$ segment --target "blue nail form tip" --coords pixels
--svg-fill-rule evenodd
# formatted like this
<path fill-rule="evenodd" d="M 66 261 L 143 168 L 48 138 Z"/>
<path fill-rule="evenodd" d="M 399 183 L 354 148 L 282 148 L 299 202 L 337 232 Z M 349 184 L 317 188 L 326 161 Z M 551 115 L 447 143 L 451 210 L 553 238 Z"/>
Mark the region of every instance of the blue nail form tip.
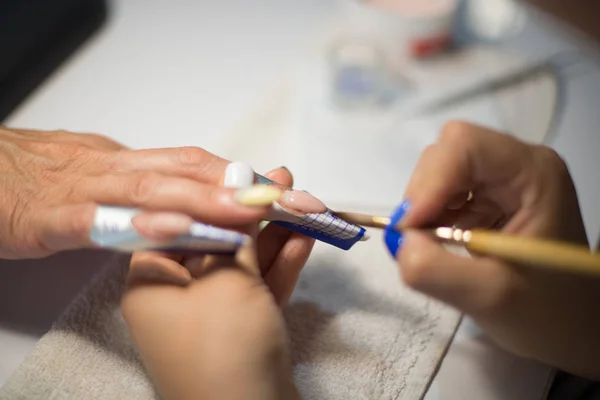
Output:
<path fill-rule="evenodd" d="M 409 207 L 409 203 L 408 200 L 405 200 L 396 208 L 390 217 L 390 225 L 387 226 L 384 231 L 384 237 L 385 243 L 393 258 L 395 258 L 398 251 L 401 247 L 403 240 L 403 235 L 395 230 L 394 231 L 394 226 L 400 221 L 405 214 Z"/>

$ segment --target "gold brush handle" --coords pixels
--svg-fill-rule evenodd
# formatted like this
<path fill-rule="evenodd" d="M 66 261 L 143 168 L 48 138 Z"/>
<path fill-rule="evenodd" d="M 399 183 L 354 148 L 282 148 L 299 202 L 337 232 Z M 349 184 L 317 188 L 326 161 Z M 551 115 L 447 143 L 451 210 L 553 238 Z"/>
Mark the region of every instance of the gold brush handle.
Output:
<path fill-rule="evenodd" d="M 478 253 L 494 256 L 515 262 L 527 264 L 538 267 L 545 268 L 591 274 L 600 275 L 600 254 L 591 252 L 587 247 L 555 241 L 513 236 L 490 231 L 478 230 L 472 230 L 470 239 L 466 245 L 468 249 Z"/>

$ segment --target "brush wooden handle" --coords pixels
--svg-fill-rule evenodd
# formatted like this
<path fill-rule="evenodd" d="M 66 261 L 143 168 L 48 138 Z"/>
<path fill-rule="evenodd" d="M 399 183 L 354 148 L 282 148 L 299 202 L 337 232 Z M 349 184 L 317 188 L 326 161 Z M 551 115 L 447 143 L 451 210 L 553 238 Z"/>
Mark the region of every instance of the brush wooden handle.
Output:
<path fill-rule="evenodd" d="M 588 247 L 570 244 L 563 242 L 507 235 L 496 232 L 481 230 L 472 230 L 470 239 L 466 245 L 468 249 L 478 253 L 499 257 L 511 261 L 546 268 L 591 274 L 600 275 L 600 253 L 591 253 Z"/>

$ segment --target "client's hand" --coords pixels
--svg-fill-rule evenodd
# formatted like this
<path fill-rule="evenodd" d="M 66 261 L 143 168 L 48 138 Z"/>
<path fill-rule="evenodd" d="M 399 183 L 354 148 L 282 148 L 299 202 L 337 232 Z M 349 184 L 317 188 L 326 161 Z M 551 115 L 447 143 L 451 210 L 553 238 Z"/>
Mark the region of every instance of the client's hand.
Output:
<path fill-rule="evenodd" d="M 218 187 L 219 180 L 229 162 L 198 147 L 139 150 L 131 150 L 103 136 L 59 131 L 41 131 L 8 129 L 0 126 L 0 257 L 13 259 L 43 257 L 59 251 L 93 246 L 90 236 L 97 204 L 139 207 L 150 212 L 133 221 L 142 235 L 155 239 L 176 232 L 191 222 L 187 216 L 209 223 L 248 223 L 264 216 L 268 208 L 241 205 L 235 200 L 234 189 Z"/>
<path fill-rule="evenodd" d="M 437 143 L 425 150 L 413 174 L 405 195 L 410 204 L 402 222 L 408 228 L 416 228 L 431 224 L 466 228 L 479 227 L 495 227 L 509 234 L 551 238 L 587 244 L 575 189 L 566 166 L 555 152 L 545 147 L 528 145 L 508 136 L 464 123 L 451 123 L 445 127 Z M 412 287 L 448 303 L 473 316 L 496 341 L 515 353 L 535 358 L 578 374 L 600 377 L 600 313 L 597 306 L 600 302 L 600 279 L 575 276 L 564 273 L 520 268 L 490 257 L 475 256 L 468 258 L 452 254 L 426 235 L 415 230 L 407 233 L 397 256 L 405 282 Z M 468 191 L 472 191 L 472 199 L 467 201 Z"/>
<path fill-rule="evenodd" d="M 147 370 L 164 399 L 272 399 L 297 398 L 297 393 L 292 379 L 285 326 L 279 307 L 287 302 L 294 288 L 300 272 L 309 255 L 314 243 L 313 239 L 290 232 L 275 225 L 269 225 L 258 234 L 252 245 L 239 251 L 236 257 L 210 256 L 183 259 L 155 253 L 137 253 L 132 257 L 128 288 L 122 300 L 122 312 L 129 326 L 132 337 Z M 184 265 L 194 279 L 187 285 L 177 285 L 166 283 L 155 275 L 155 271 L 163 271 L 159 277 L 166 277 L 165 272 L 181 270 Z M 268 174 L 271 179 L 291 187 L 291 177 L 285 168 Z M 249 229 L 256 233 L 256 225 Z"/>

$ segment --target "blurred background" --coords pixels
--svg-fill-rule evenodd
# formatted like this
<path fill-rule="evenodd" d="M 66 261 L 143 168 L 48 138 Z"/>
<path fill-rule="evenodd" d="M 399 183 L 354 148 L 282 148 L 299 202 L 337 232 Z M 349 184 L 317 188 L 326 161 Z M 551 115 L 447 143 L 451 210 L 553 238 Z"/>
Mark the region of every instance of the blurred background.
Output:
<path fill-rule="evenodd" d="M 421 149 L 433 140 L 445 120 L 458 118 L 490 126 L 528 141 L 551 145 L 567 160 L 576 181 L 589 238 L 596 243 L 600 229 L 599 186 L 597 182 L 600 116 L 600 70 L 595 48 L 584 35 L 534 8 L 512 0 L 196 0 L 7 0 L 0 2 L 0 123 L 15 127 L 101 133 L 134 148 L 198 145 L 225 157 L 249 161 L 260 171 L 285 164 L 295 173 L 297 184 L 332 204 L 389 208 L 396 204 Z M 0 262 L 0 340 L 3 357 L 0 373 L 2 382 L 98 267 L 71 253 L 41 262 Z"/>

